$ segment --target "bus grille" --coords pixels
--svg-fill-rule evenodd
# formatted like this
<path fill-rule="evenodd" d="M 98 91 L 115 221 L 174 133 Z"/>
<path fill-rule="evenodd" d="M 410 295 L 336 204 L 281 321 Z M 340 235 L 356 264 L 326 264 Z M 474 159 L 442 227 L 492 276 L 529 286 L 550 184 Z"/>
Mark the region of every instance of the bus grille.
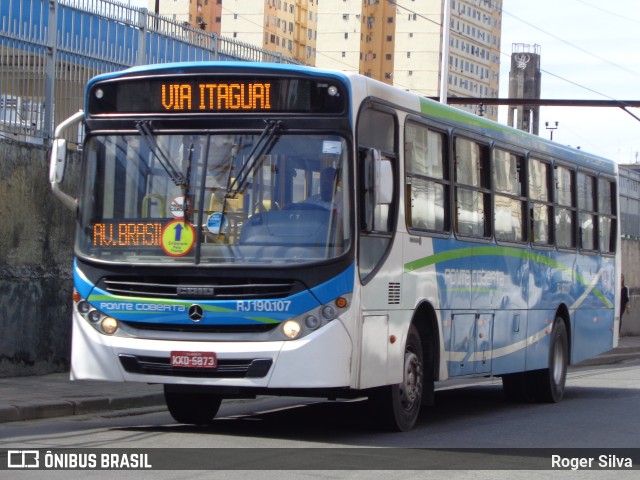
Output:
<path fill-rule="evenodd" d="M 283 298 L 303 290 L 305 286 L 295 281 L 270 279 L 217 279 L 213 281 L 208 278 L 193 278 L 189 279 L 165 277 L 109 277 L 102 280 L 101 284 L 105 290 L 114 295 L 143 297 L 185 299 L 228 300 L 263 299 Z"/>
<path fill-rule="evenodd" d="M 150 332 L 173 332 L 202 334 L 207 333 L 207 334 L 262 333 L 269 332 L 278 326 L 278 323 L 248 325 L 244 324 L 239 325 L 229 324 L 220 325 L 216 324 L 211 325 L 207 324 L 185 324 L 163 323 L 135 322 L 133 321 L 121 321 L 120 323 L 126 326 L 148 334 Z"/>
<path fill-rule="evenodd" d="M 168 358 L 158 357 L 139 356 L 124 354 L 120 354 L 119 358 L 123 367 L 127 372 L 137 374 L 169 376 L 209 378 L 261 378 L 266 376 L 273 362 L 272 359 L 219 359 L 217 368 L 213 369 L 206 369 L 175 367 L 171 366 Z"/>

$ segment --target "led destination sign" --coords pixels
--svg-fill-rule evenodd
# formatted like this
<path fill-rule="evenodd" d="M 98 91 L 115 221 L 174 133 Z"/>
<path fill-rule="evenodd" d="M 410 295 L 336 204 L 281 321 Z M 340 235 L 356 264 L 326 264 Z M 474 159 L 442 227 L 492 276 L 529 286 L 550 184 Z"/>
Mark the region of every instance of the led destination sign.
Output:
<path fill-rule="evenodd" d="M 344 87 L 340 82 L 317 79 L 262 76 L 178 75 L 143 78 L 123 78 L 98 82 L 91 87 L 88 99 L 88 112 L 91 117 L 109 114 L 168 114 L 175 115 L 198 114 L 243 114 L 288 113 L 339 114 L 344 112 L 347 98 Z"/>
<path fill-rule="evenodd" d="M 161 105 L 167 111 L 179 111 L 183 110 L 190 111 L 196 110 L 203 111 L 223 111 L 234 110 L 257 111 L 271 111 L 271 83 L 200 83 L 196 85 L 168 83 L 160 85 L 161 91 Z"/>

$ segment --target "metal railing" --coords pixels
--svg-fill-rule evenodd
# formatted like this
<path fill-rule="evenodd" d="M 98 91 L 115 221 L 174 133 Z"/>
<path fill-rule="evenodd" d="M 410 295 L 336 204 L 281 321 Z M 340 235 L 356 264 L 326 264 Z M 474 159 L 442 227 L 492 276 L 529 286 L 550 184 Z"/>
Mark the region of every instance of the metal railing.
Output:
<path fill-rule="evenodd" d="M 1 0 L 0 5 L 0 137 L 40 144 L 48 145 L 55 125 L 83 107 L 84 87 L 89 79 L 99 73 L 115 71 L 136 65 L 184 61 L 235 60 L 298 63 L 293 60 L 255 46 L 219 36 L 153 13 L 112 0 Z"/>

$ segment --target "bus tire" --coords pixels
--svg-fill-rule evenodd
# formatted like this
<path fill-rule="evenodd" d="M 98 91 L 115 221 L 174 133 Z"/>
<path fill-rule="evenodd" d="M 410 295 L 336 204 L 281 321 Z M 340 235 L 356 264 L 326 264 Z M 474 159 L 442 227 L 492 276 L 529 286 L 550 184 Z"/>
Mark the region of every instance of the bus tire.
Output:
<path fill-rule="evenodd" d="M 186 390 L 182 391 L 178 387 L 165 385 L 164 390 L 165 401 L 170 414 L 176 421 L 180 423 L 201 425 L 210 424 L 218 412 L 222 399 L 219 395 L 191 390 Z"/>
<path fill-rule="evenodd" d="M 386 430 L 399 431 L 407 431 L 413 428 L 417 420 L 420 411 L 423 391 L 424 374 L 423 353 L 419 334 L 415 326 L 411 324 L 405 346 L 403 380 L 400 384 L 385 386 L 374 390 L 369 397 L 370 404 L 373 409 L 372 413 L 382 427 Z"/>
<path fill-rule="evenodd" d="M 533 372 L 533 392 L 536 400 L 542 403 L 556 403 L 562 400 L 564 394 L 569 357 L 568 336 L 564 321 L 560 318 L 556 318 L 551 333 L 549 353 L 549 368 Z"/>

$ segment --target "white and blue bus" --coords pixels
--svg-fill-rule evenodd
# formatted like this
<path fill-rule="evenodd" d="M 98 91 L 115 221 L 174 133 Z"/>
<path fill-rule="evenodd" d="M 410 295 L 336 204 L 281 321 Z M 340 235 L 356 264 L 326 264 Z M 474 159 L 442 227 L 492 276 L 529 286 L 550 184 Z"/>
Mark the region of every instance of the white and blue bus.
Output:
<path fill-rule="evenodd" d="M 433 404 L 436 383 L 458 377 L 501 376 L 506 395 L 513 400 L 557 402 L 563 397 L 568 366 L 613 348 L 617 340 L 619 286 L 617 167 L 613 162 L 530 135 L 361 76 L 290 65 L 227 62 L 169 64 L 134 68 L 93 78 L 87 86 L 84 109 L 57 127 L 49 172 L 54 193 L 76 213 L 71 378 L 163 384 L 167 406 L 175 421 L 199 424 L 212 422 L 223 399 L 264 395 L 289 395 L 331 398 L 367 398 L 375 420 L 394 430 L 412 429 L 422 406 Z M 77 131 L 84 127 L 77 196 L 62 191 L 67 149 L 65 130 Z"/>

